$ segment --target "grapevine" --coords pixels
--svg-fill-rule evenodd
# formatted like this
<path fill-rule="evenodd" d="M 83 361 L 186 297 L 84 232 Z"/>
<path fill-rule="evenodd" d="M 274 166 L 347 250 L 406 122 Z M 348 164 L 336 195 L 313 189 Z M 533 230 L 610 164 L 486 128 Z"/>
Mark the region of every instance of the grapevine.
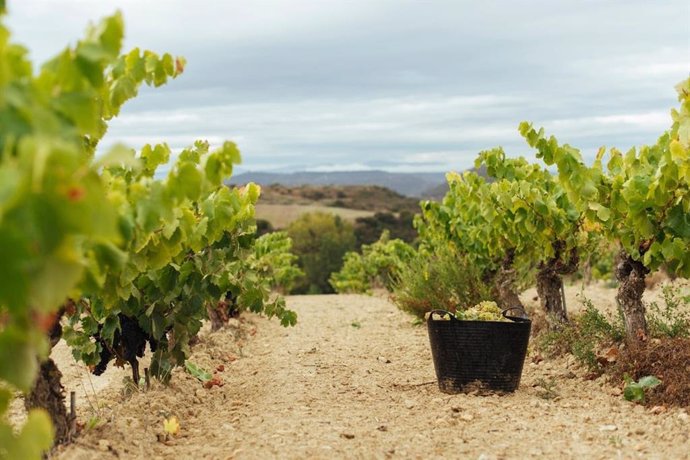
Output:
<path fill-rule="evenodd" d="M 568 145 L 560 145 L 554 137 L 546 137 L 543 130 L 538 131 L 524 121 L 520 126 L 520 132 L 530 145 L 537 149 L 537 155 L 548 165 L 555 165 L 558 169 L 559 181 L 586 220 L 597 226 L 607 239 L 621 245 L 621 261 L 616 268 L 616 276 L 620 283 L 617 300 L 625 316 L 628 338 L 645 340 L 647 333 L 645 308 L 642 299 L 645 274 L 664 266 L 672 273 L 686 277 L 690 276 L 690 102 L 690 79 L 677 85 L 680 107 L 671 111 L 672 127 L 660 136 L 655 145 L 629 149 L 625 154 L 614 148 L 607 150 L 601 147 L 592 166 L 586 165 L 579 151 Z"/>
<path fill-rule="evenodd" d="M 185 60 L 136 49 L 122 55 L 123 20 L 117 13 L 87 31 L 86 37 L 48 62 L 35 75 L 25 49 L 9 42 L 9 32 L 0 24 L 0 182 L 0 251 L 3 255 L 0 282 L 0 458 L 36 458 L 52 444 L 51 418 L 56 442 L 66 441 L 72 435 L 60 390 L 49 417 L 42 409 L 31 409 L 26 425 L 16 434 L 3 418 L 14 389 L 32 393 L 26 405 L 42 400 L 32 395 L 44 387 L 61 388 L 59 380 L 48 385 L 39 384 L 45 378 L 59 378 L 59 372 L 41 372 L 40 382 L 35 383 L 38 367 L 55 368 L 47 353 L 63 332 L 61 318 L 68 317 L 64 335 L 76 356 L 101 372 L 113 357 L 130 362 L 135 382 L 138 378 L 138 360 L 147 341 L 153 350 L 152 373 L 166 380 L 173 366 L 183 364 L 189 352 L 189 339 L 198 331 L 209 305 L 229 296 L 235 299 L 238 307 L 278 317 L 283 325 L 295 324 L 295 314 L 285 308 L 284 299 L 274 296 L 259 267 L 252 259 L 255 237 L 254 206 L 261 190 L 252 184 L 242 189 L 229 189 L 223 184 L 241 158 L 237 147 L 228 141 L 216 150 L 201 140 L 181 153 L 166 178 L 157 179 L 156 169 L 169 161 L 170 151 L 166 145 L 146 146 L 139 152 L 120 146 L 96 158 L 95 151 L 109 124 L 126 101 L 136 96 L 140 84 L 159 86 L 183 72 Z"/>

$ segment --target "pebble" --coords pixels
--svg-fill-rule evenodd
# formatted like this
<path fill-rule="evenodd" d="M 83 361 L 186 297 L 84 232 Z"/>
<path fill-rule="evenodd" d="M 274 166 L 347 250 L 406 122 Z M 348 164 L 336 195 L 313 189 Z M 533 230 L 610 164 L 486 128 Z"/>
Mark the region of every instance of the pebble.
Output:
<path fill-rule="evenodd" d="M 677 414 L 677 418 L 683 421 L 687 421 L 690 419 L 690 415 L 689 415 L 685 412 L 680 412 Z"/>
<path fill-rule="evenodd" d="M 474 416 L 470 414 L 466 413 L 465 413 L 461 415 L 460 418 L 465 421 L 472 421 L 474 418 Z"/>
<path fill-rule="evenodd" d="M 407 409 L 411 409 L 415 407 L 415 402 L 411 400 L 405 400 L 404 404 Z"/>
<path fill-rule="evenodd" d="M 107 451 L 109 450 L 111 445 L 109 440 L 101 439 L 98 442 L 98 446 L 99 450 L 103 451 Z"/>
<path fill-rule="evenodd" d="M 606 432 L 612 432 L 617 430 L 619 428 L 615 425 L 603 425 L 599 426 L 599 431 Z"/>
<path fill-rule="evenodd" d="M 386 364 L 391 363 L 391 361 L 385 357 L 381 356 L 380 356 L 377 358 L 379 362 L 386 363 Z"/>

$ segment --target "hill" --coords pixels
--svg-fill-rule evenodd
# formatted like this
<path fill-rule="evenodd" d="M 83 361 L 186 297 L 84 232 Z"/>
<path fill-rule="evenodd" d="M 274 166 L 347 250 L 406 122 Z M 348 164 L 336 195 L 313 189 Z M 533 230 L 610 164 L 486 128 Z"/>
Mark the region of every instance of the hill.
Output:
<path fill-rule="evenodd" d="M 327 172 L 303 172 L 287 173 L 247 172 L 233 176 L 230 180 L 230 184 L 242 184 L 253 182 L 263 186 L 274 184 L 279 184 L 287 186 L 312 185 L 328 185 L 332 186 L 343 185 L 376 185 L 387 188 L 407 197 L 421 197 L 425 191 L 444 183 L 444 173 L 395 173 L 373 170 L 375 171 L 349 171 Z"/>
<path fill-rule="evenodd" d="M 261 203 L 273 205 L 317 205 L 376 212 L 388 212 L 397 213 L 406 211 L 414 214 L 419 211 L 419 199 L 404 196 L 394 191 L 378 185 L 359 185 L 319 186 L 311 185 L 289 186 L 278 184 L 262 186 Z"/>

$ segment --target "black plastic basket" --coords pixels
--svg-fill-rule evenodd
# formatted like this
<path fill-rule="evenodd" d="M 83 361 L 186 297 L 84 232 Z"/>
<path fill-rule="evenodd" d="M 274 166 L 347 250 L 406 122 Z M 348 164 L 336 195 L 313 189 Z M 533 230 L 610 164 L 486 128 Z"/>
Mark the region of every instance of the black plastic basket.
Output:
<path fill-rule="evenodd" d="M 427 321 L 427 325 L 434 364 L 440 390 L 446 393 L 458 393 L 476 390 L 483 391 L 511 392 L 516 390 L 519 384 L 530 335 L 531 322 L 528 318 L 511 316 L 505 314 L 511 309 L 503 311 L 503 315 L 512 321 L 507 322 L 489 321 L 473 321 L 459 320 L 451 313 L 441 310 L 432 311 Z M 450 316 L 450 320 L 433 320 L 434 313 Z"/>

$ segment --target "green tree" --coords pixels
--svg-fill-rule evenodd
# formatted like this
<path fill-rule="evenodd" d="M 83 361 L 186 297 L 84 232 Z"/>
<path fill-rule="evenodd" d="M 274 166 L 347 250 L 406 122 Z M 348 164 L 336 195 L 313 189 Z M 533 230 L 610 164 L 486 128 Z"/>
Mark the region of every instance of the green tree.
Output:
<path fill-rule="evenodd" d="M 297 286 L 296 293 L 334 293 L 333 289 L 329 282 L 330 274 L 340 270 L 343 264 L 344 255 L 355 248 L 355 238 L 352 225 L 335 215 L 326 213 L 317 212 L 304 214 L 298 219 L 291 223 L 287 230 L 288 234 L 293 242 L 293 250 L 298 257 L 299 266 L 305 272 L 305 279 L 301 286 Z"/>

